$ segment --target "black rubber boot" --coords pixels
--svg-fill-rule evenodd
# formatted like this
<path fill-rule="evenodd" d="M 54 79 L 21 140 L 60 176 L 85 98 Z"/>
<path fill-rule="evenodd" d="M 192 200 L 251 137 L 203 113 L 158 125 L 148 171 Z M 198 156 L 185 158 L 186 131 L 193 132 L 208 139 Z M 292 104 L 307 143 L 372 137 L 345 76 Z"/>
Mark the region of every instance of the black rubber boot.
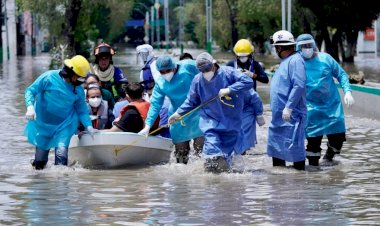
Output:
<path fill-rule="evenodd" d="M 297 170 L 305 170 L 305 161 L 297 161 L 299 162 L 294 162 L 293 167 L 294 168 Z"/>
<path fill-rule="evenodd" d="M 285 167 L 286 165 L 286 164 L 285 160 L 282 160 L 278 158 L 272 157 L 273 165 L 274 166 L 281 166 Z"/>
<path fill-rule="evenodd" d="M 333 161 L 334 155 L 335 157 L 335 152 L 332 147 L 328 146 L 328 148 L 325 155 L 324 155 L 323 159 L 325 159 L 329 161 Z"/>
<path fill-rule="evenodd" d="M 43 170 L 45 167 L 47 163 L 47 161 L 37 161 L 33 160 L 32 165 L 36 170 Z"/>
<path fill-rule="evenodd" d="M 318 156 L 307 156 L 308 161 L 310 166 L 319 166 L 319 161 L 320 157 Z"/>
<path fill-rule="evenodd" d="M 176 151 L 175 154 L 176 159 L 177 163 L 180 163 L 187 164 L 189 159 L 189 151 Z"/>
<path fill-rule="evenodd" d="M 220 156 L 216 156 L 216 157 L 206 159 L 206 161 L 204 165 L 205 171 L 205 172 L 209 172 L 217 174 L 224 172 L 229 172 L 230 168 L 230 167 L 227 161 L 224 157 Z"/>

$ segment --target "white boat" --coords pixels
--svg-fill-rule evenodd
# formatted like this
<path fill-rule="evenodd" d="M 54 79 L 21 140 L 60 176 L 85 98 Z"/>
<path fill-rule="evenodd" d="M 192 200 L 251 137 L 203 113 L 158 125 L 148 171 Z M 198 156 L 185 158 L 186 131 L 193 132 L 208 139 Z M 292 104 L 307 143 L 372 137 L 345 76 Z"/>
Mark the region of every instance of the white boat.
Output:
<path fill-rule="evenodd" d="M 69 149 L 69 162 L 77 163 L 86 168 L 117 168 L 125 166 L 137 166 L 146 165 L 161 164 L 169 162 L 173 145 L 171 139 L 155 136 L 151 136 L 147 137 L 139 135 L 135 133 L 121 132 L 100 132 L 95 134 L 93 139 L 90 135 L 84 134 L 79 140 L 77 135 L 74 135 L 71 139 Z"/>

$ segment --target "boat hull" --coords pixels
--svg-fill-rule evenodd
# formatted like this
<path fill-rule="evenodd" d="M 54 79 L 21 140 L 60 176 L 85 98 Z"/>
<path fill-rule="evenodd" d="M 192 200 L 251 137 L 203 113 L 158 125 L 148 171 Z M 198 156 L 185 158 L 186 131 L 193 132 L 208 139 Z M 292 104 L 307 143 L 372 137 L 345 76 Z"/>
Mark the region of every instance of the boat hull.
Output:
<path fill-rule="evenodd" d="M 161 164 L 169 162 L 173 146 L 171 139 L 152 136 L 146 137 L 134 133 L 118 132 L 102 132 L 94 134 L 94 138 L 87 134 L 83 135 L 79 140 L 77 135 L 72 137 L 69 148 L 69 161 L 72 162 L 77 163 L 86 168 L 116 168 L 128 166 L 135 166 Z"/>

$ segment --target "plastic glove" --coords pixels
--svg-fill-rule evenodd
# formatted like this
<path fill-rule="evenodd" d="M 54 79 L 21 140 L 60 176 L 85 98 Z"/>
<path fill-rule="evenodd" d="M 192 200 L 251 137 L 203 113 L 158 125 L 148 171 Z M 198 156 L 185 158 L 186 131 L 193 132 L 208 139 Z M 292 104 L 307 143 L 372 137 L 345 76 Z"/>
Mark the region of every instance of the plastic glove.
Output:
<path fill-rule="evenodd" d="M 349 107 L 353 105 L 354 103 L 355 102 L 353 97 L 350 91 L 346 92 L 346 93 L 344 97 L 344 100 L 345 104 Z"/>
<path fill-rule="evenodd" d="M 218 94 L 219 97 L 223 97 L 229 94 L 230 93 L 230 89 L 228 88 L 224 88 L 220 89 L 220 90 Z"/>
<path fill-rule="evenodd" d="M 170 125 L 175 123 L 177 120 L 178 122 L 178 120 L 181 116 L 176 112 L 170 116 L 168 120 L 168 124 Z"/>
<path fill-rule="evenodd" d="M 243 73 L 250 77 L 251 78 L 256 78 L 256 75 L 252 72 L 247 70 L 246 69 Z"/>
<path fill-rule="evenodd" d="M 93 126 L 88 126 L 87 129 L 88 134 L 89 133 L 92 138 L 94 138 L 94 134 L 98 132 L 99 132 L 99 130 L 92 127 Z"/>
<path fill-rule="evenodd" d="M 292 110 L 286 107 L 285 107 L 282 113 L 282 119 L 287 122 L 290 121 Z"/>
<path fill-rule="evenodd" d="M 147 137 L 149 134 L 150 128 L 152 128 L 148 125 L 144 125 L 146 126 L 137 134 L 142 135 Z"/>
<path fill-rule="evenodd" d="M 35 120 L 36 118 L 36 114 L 33 106 L 29 106 L 27 107 L 27 111 L 25 115 L 25 116 L 27 120 Z"/>
<path fill-rule="evenodd" d="M 260 115 L 256 117 L 256 121 L 257 123 L 260 127 L 264 125 L 265 124 L 265 120 L 263 116 L 264 115 Z"/>

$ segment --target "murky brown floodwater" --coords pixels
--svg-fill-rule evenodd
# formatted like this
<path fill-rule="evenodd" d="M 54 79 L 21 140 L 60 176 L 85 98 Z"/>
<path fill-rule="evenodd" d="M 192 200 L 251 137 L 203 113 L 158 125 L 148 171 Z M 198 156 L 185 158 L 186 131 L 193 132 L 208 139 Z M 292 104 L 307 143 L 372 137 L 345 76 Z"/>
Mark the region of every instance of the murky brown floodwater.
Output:
<path fill-rule="evenodd" d="M 308 167 L 306 172 L 298 172 L 292 169 L 274 169 L 271 165 L 271 159 L 266 156 L 266 148 L 267 128 L 270 117 L 268 102 L 268 86 L 262 84 L 258 89 L 265 103 L 265 116 L 267 123 L 264 127 L 258 129 L 258 146 L 240 160 L 237 167 L 247 169 L 244 174 L 232 174 L 212 175 L 203 173 L 201 161 L 193 161 L 188 165 L 170 164 L 158 166 L 112 170 L 89 170 L 78 167 L 70 168 L 52 166 L 53 156 L 51 152 L 48 168 L 43 171 L 34 171 L 28 161 L 34 157 L 34 148 L 27 143 L 22 134 L 26 121 L 24 117 L 25 109 L 23 97 L 23 91 L 39 74 L 46 70 L 50 60 L 46 55 L 32 58 L 24 57 L 13 63 L 2 64 L 0 70 L 0 148 L 0 225 L 205 225 L 379 225 L 380 218 L 380 122 L 352 116 L 347 112 L 347 141 L 344 145 L 342 155 L 337 157 L 336 165 L 322 165 L 320 172 Z M 129 59 L 136 59 L 134 55 L 115 58 L 115 64 L 121 64 L 128 74 L 137 78 L 138 69 L 131 63 L 124 63 Z"/>

